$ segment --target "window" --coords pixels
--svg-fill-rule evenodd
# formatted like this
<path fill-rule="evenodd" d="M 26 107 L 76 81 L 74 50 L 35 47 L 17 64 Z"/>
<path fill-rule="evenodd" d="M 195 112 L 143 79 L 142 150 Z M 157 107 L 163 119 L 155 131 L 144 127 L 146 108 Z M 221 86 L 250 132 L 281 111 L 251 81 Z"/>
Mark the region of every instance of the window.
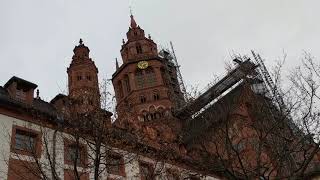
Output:
<path fill-rule="evenodd" d="M 144 81 L 143 72 L 142 70 L 138 70 L 138 72 L 137 70 L 135 74 L 136 84 L 138 89 L 143 88 L 145 83 Z"/>
<path fill-rule="evenodd" d="M 16 153 L 27 155 L 35 155 L 40 156 L 41 151 L 40 150 L 41 146 L 40 137 L 40 133 L 37 132 L 23 127 L 14 126 L 13 130 L 12 139 L 12 151 Z"/>
<path fill-rule="evenodd" d="M 31 133 L 26 131 L 23 131 L 18 129 L 16 130 L 15 139 L 15 149 L 18 150 L 26 151 L 31 152 L 35 150 L 36 141 L 36 137 L 37 135 Z"/>
<path fill-rule="evenodd" d="M 150 67 L 145 70 L 140 70 L 140 69 L 136 71 L 135 76 L 136 81 L 136 85 L 138 89 L 148 86 L 152 86 L 156 85 L 157 79 L 156 80 L 156 75 L 154 71 L 151 67 Z"/>
<path fill-rule="evenodd" d="M 123 97 L 123 93 L 122 82 L 120 81 L 119 80 L 117 84 L 118 88 L 118 92 L 119 98 L 122 98 Z"/>
<path fill-rule="evenodd" d="M 23 89 L 17 89 L 16 92 L 16 98 L 19 100 L 26 100 L 26 92 L 23 91 Z"/>
<path fill-rule="evenodd" d="M 79 164 L 80 164 L 81 155 L 80 150 L 81 152 L 81 148 L 77 148 L 77 146 L 75 145 L 69 145 L 67 149 L 67 161 L 74 163 L 76 160 L 78 165 Z"/>
<path fill-rule="evenodd" d="M 128 75 L 125 75 L 124 80 L 126 92 L 129 93 L 131 90 L 130 84 L 129 77 Z"/>
<path fill-rule="evenodd" d="M 138 163 L 140 164 L 140 174 L 141 180 L 153 180 L 155 179 L 153 171 L 153 168 L 151 164 L 143 162 Z"/>
<path fill-rule="evenodd" d="M 156 75 L 153 69 L 151 68 L 147 68 L 145 72 L 146 72 L 146 82 L 148 86 L 154 86 L 156 83 Z"/>
<path fill-rule="evenodd" d="M 141 103 L 145 103 L 146 101 L 146 100 L 145 96 L 141 95 L 140 97 L 140 101 Z"/>
<path fill-rule="evenodd" d="M 158 91 L 154 91 L 153 96 L 153 98 L 155 101 L 160 99 L 160 96 Z"/>
<path fill-rule="evenodd" d="M 156 119 L 160 119 L 162 116 L 163 115 L 159 112 L 156 112 L 154 115 L 155 120 Z"/>
<path fill-rule="evenodd" d="M 82 76 L 80 75 L 79 76 L 78 74 L 77 79 L 79 82 L 82 78 Z"/>
<path fill-rule="evenodd" d="M 149 113 L 145 115 L 144 114 L 143 118 L 145 122 L 148 121 L 152 120 L 151 117 L 151 115 Z"/>
<path fill-rule="evenodd" d="M 122 156 L 117 154 L 111 154 L 113 155 L 108 155 L 107 160 L 106 158 L 107 171 L 108 173 L 122 176 L 125 176 L 124 162 Z"/>
<path fill-rule="evenodd" d="M 86 76 L 87 80 L 91 81 L 91 77 L 92 76 L 88 75 Z"/>
<path fill-rule="evenodd" d="M 81 144 L 78 144 L 70 142 L 70 140 L 65 140 L 65 164 L 68 164 L 72 165 L 76 162 L 78 166 L 84 166 L 86 162 L 86 150 L 85 145 Z"/>
<path fill-rule="evenodd" d="M 136 47 L 137 54 L 142 54 L 143 51 L 142 50 L 141 44 L 140 46 L 139 43 Z"/>
<path fill-rule="evenodd" d="M 159 112 L 154 112 L 156 113 L 148 113 L 143 116 L 144 121 L 149 121 L 153 120 L 160 119 L 163 117 L 163 113 Z"/>

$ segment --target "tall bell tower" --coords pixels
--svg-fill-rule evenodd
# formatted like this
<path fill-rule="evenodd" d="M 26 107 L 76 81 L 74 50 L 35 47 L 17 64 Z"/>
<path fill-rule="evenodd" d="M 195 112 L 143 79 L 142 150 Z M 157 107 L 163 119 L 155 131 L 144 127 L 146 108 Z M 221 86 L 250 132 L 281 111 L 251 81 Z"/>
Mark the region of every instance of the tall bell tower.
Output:
<path fill-rule="evenodd" d="M 133 15 L 129 16 L 131 20 L 129 29 L 127 33 L 127 40 L 123 39 L 122 44 L 123 43 L 120 51 L 123 62 L 120 67 L 118 61 L 116 63 L 116 71 L 112 77 L 112 81 L 116 95 L 117 105 L 116 109 L 119 116 L 118 123 L 121 124 L 128 122 L 139 122 L 156 121 L 171 115 L 172 108 L 176 107 L 174 101 L 171 97 L 171 87 L 167 80 L 167 64 L 164 58 L 159 56 L 158 51 L 157 44 L 152 40 L 149 34 L 147 38 L 144 31 L 136 22 Z"/>
<path fill-rule="evenodd" d="M 98 80 L 98 70 L 93 60 L 89 56 L 90 51 L 88 47 L 84 45 L 81 38 L 78 46 L 75 46 L 74 51 L 73 49 L 74 54 L 72 58 L 72 61 L 69 67 L 67 68 L 68 78 L 69 97 L 77 101 L 79 106 L 78 109 L 83 112 L 89 111 L 96 108 L 100 108 L 100 98 Z"/>

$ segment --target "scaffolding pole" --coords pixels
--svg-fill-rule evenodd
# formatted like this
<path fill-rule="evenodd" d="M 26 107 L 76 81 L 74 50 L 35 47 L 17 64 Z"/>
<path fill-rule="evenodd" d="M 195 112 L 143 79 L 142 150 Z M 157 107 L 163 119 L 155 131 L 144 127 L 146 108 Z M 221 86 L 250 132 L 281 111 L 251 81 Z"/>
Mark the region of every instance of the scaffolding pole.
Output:
<path fill-rule="evenodd" d="M 179 66 L 178 62 L 175 52 L 172 41 L 170 41 L 171 50 L 173 55 L 174 63 L 176 67 L 176 70 L 178 78 L 179 85 L 184 97 L 184 100 L 187 101 L 187 95 L 186 88 L 184 84 L 184 83 L 180 69 L 180 64 Z"/>

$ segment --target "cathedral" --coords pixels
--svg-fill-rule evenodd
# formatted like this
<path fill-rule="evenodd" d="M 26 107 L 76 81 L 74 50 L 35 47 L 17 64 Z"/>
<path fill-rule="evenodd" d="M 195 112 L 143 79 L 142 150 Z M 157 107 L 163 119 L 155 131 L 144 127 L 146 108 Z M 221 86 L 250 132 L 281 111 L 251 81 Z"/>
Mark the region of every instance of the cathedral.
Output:
<path fill-rule="evenodd" d="M 237 65 L 220 80 L 193 100 L 187 99 L 179 78 L 179 71 L 171 52 L 159 48 L 149 35 L 147 36 L 131 14 L 129 29 L 120 49 L 122 63 L 117 60 L 112 79 L 116 102 L 116 119 L 113 123 L 111 119 L 113 114 L 101 107 L 102 96 L 98 77 L 99 70 L 90 56 L 90 50 L 81 39 L 73 51 L 73 55 L 67 71 L 68 79 L 68 94 L 57 94 L 49 103 L 41 99 L 36 84 L 15 76 L 8 80 L 0 89 L 1 156 L 0 161 L 0 179 L 16 180 L 29 179 L 44 179 L 87 180 L 92 179 L 115 180 L 154 180 L 176 180 L 185 179 L 196 180 L 239 179 L 286 179 L 294 174 L 299 165 L 298 161 L 304 162 L 300 151 L 288 155 L 287 149 L 293 148 L 275 133 L 271 133 L 260 146 L 259 133 L 266 134 L 266 130 L 272 128 L 272 131 L 288 137 L 302 137 L 287 121 L 271 121 L 267 117 L 281 118 L 279 111 L 271 105 L 270 101 L 264 97 L 263 84 L 256 71 L 257 65 L 249 59 L 235 59 Z M 317 178 L 318 174 L 316 168 L 305 168 L 306 175 L 302 178 Z M 320 154 L 308 159 L 316 164 L 320 161 Z M 282 144 L 286 144 L 286 155 L 281 154 Z M 281 156 L 281 164 L 277 155 L 278 151 Z M 297 138 L 292 138 L 290 142 L 295 142 Z M 310 151 L 314 148 L 309 143 Z M 281 126 L 273 126 L 273 123 Z"/>

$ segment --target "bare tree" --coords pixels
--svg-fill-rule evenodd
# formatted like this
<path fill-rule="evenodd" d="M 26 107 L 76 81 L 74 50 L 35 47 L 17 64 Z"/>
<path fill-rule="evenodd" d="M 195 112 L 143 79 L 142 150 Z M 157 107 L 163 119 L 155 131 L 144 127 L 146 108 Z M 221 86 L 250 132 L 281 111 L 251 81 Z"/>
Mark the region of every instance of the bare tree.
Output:
<path fill-rule="evenodd" d="M 22 169 L 27 169 L 28 173 L 39 179 L 51 179 L 56 180 L 60 179 L 58 169 L 64 169 L 64 162 L 61 163 L 61 159 L 58 160 L 58 154 L 65 151 L 63 159 L 67 159 L 68 163 L 72 166 L 71 171 L 71 175 L 80 180 L 83 175 L 87 176 L 89 171 L 93 171 L 94 179 L 99 179 L 100 175 L 105 171 L 108 165 L 106 159 L 113 149 L 108 140 L 111 136 L 111 113 L 105 110 L 109 104 L 104 99 L 110 99 L 112 95 L 106 91 L 103 92 L 103 110 L 98 103 L 96 106 L 91 104 L 90 108 L 86 109 L 87 104 L 83 105 L 83 100 L 65 96 L 61 98 L 62 106 L 57 108 L 58 112 L 49 112 L 48 117 L 43 116 L 42 112 L 36 109 L 27 109 L 24 113 L 29 113 L 32 118 L 33 123 L 26 123 L 25 128 L 28 129 L 28 124 L 33 124 L 33 126 L 39 134 L 39 138 L 36 143 L 32 138 L 33 134 L 23 136 L 24 144 L 20 145 L 23 149 L 19 152 L 14 154 L 14 159 L 18 160 Z M 29 179 L 31 178 L 18 171 L 15 173 L 22 179 Z M 107 83 L 101 86 L 106 90 Z M 17 170 L 17 167 L 12 167 L 12 171 Z M 91 99 L 100 98 L 100 94 L 99 97 L 90 97 Z M 47 119 L 53 119 L 53 121 L 47 121 Z M 41 150 L 37 147 L 42 145 Z M 10 140 L 17 137 L 10 137 Z M 23 152 L 28 150 L 28 154 Z M 56 141 L 60 138 L 60 142 Z M 43 101 L 39 99 L 37 101 Z"/>
<path fill-rule="evenodd" d="M 282 77 L 285 56 L 272 70 L 273 85 L 266 91 L 265 86 L 256 86 L 263 84 L 257 72 L 245 77 L 242 81 L 223 96 L 219 96 L 216 101 L 200 113 L 184 122 L 182 130 L 176 133 L 174 137 L 166 141 L 158 137 L 157 142 L 153 137 L 157 130 L 153 122 L 147 123 L 138 123 L 139 128 L 132 130 L 117 128 L 111 124 L 110 113 L 106 111 L 108 103 L 115 100 L 104 85 L 101 98 L 102 105 L 87 109 L 81 108 L 82 101 L 66 97 L 64 106 L 55 123 L 48 126 L 47 122 L 41 121 L 42 115 L 35 111 L 29 110 L 39 128 L 43 146 L 42 152 L 43 156 L 40 158 L 36 146 L 27 145 L 24 147 L 34 147 L 27 156 L 16 155 L 15 159 L 21 160 L 23 166 L 38 179 L 61 179 L 58 170 L 65 164 L 57 162 L 59 149 L 67 149 L 59 144 L 57 139 L 68 139 L 73 150 L 65 153 L 72 153 L 71 159 L 71 175 L 79 180 L 91 170 L 94 175 L 94 179 L 99 179 L 109 167 L 141 160 L 139 154 L 153 157 L 152 163 L 142 163 L 139 175 L 148 179 L 160 178 L 165 179 L 190 179 L 216 173 L 229 179 L 300 179 L 312 176 L 319 166 L 320 112 L 319 108 L 320 102 L 320 65 L 310 54 L 305 52 L 302 59 L 302 65 L 294 69 L 288 77 Z M 116 163 L 107 161 L 110 156 L 114 155 L 114 147 L 123 147 L 132 156 L 125 161 Z M 169 162 L 174 162 L 182 159 L 190 160 L 199 173 L 168 166 Z M 195 87 L 189 94 L 188 104 L 193 102 L 200 93 Z M 166 117 L 164 124 L 173 129 L 179 129 L 174 125 L 169 124 L 175 121 L 174 117 Z M 125 139 L 119 144 L 116 140 Z"/>
<path fill-rule="evenodd" d="M 255 75 L 247 76 L 237 88 L 231 90 L 228 94 L 221 98 L 209 108 L 188 123 L 187 130 L 194 129 L 185 136 L 185 143 L 191 144 L 191 151 L 202 154 L 194 157 L 203 162 L 208 162 L 202 164 L 204 169 L 211 170 L 217 172 L 221 172 L 230 179 L 299 179 L 308 177 L 317 170 L 319 163 L 319 120 L 320 114 L 319 107 L 320 66 L 310 54 L 304 53 L 302 61 L 302 65 L 293 70 L 288 77 L 289 81 L 283 81 L 282 77 L 283 73 L 282 69 L 286 55 L 282 60 L 277 63 L 272 72 L 273 84 L 268 91 L 257 91 L 256 85 L 259 80 Z M 196 129 L 207 132 L 206 134 L 197 133 Z"/>

